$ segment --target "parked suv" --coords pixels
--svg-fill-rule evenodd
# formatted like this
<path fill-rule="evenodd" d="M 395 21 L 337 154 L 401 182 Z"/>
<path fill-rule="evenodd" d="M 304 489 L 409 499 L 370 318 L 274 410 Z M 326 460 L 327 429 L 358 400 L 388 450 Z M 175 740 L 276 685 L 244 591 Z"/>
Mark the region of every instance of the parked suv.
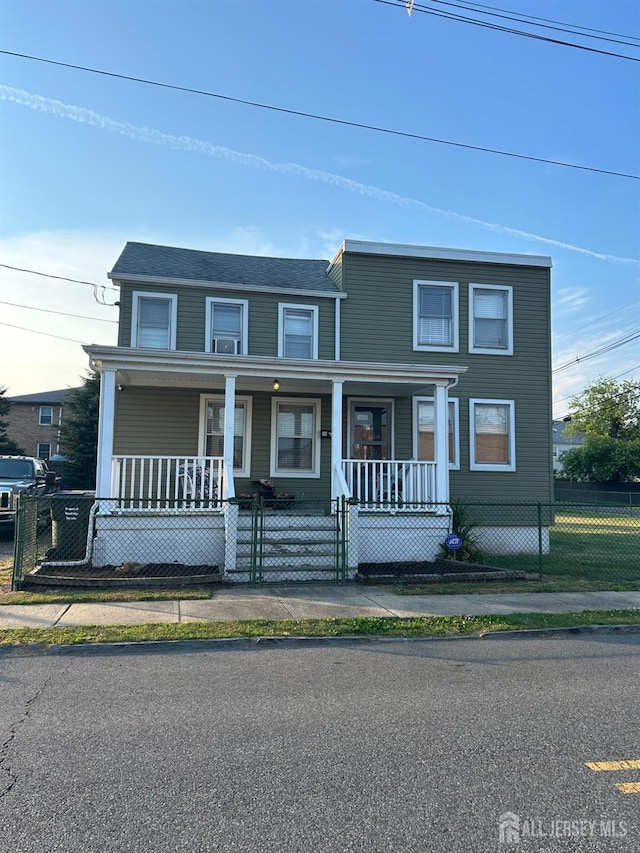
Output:
<path fill-rule="evenodd" d="M 37 458 L 24 456 L 0 456 L 0 530 L 5 524 L 14 525 L 18 498 L 18 494 L 41 495 L 48 494 L 58 491 L 61 486 L 61 480 L 54 471 L 50 471 L 45 461 Z"/>

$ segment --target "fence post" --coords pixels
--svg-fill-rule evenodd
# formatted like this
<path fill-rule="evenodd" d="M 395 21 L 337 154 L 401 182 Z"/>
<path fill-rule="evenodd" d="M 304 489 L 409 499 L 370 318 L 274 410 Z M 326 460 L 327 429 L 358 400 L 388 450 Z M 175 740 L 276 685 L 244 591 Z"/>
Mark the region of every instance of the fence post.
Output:
<path fill-rule="evenodd" d="M 22 566 L 24 546 L 24 537 L 23 533 L 24 523 L 24 502 L 21 495 L 18 496 L 18 504 L 16 510 L 14 536 L 14 558 L 12 578 L 12 591 L 17 591 L 19 588 L 19 582 L 22 576 Z"/>
<path fill-rule="evenodd" d="M 542 523 L 542 504 L 538 501 L 537 508 L 538 536 L 538 557 L 539 579 L 542 580 L 543 574 L 543 546 Z"/>

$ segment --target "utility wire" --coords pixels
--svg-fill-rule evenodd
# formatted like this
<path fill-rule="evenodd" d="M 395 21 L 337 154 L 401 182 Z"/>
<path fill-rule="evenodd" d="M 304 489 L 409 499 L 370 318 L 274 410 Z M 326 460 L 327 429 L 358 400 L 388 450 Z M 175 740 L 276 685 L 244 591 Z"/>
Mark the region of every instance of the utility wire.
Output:
<path fill-rule="evenodd" d="M 0 267 L 13 270 L 40 276 L 75 283 L 87 285 L 95 288 L 95 287 L 117 291 L 117 288 L 103 285 L 88 281 L 75 279 L 47 273 L 18 267 L 2 263 L 0 263 Z"/>
<path fill-rule="evenodd" d="M 343 119 L 305 111 L 292 109 L 213 92 L 94 68 L 6 50 L 0 49 L 1 54 L 99 75 L 212 98 L 276 112 L 308 118 L 334 124 L 351 127 L 407 138 L 519 159 L 630 179 L 640 180 L 640 175 L 578 164 L 493 148 L 454 141 L 387 127 Z"/>
<path fill-rule="evenodd" d="M 628 335 L 623 338 L 606 345 L 583 356 L 574 359 L 559 366 L 551 371 L 557 373 L 590 359 L 607 353 L 625 345 L 639 338 L 640 338 L 640 331 Z"/>
<path fill-rule="evenodd" d="M 0 325 L 36 334 L 40 334 L 62 340 L 79 344 L 83 344 L 86 342 L 78 340 L 69 338 L 38 330 L 29 329 L 19 326 L 11 324 L 4 322 L 0 322 Z"/>
<path fill-rule="evenodd" d="M 22 305 L 4 301 L 0 301 L 0 304 L 24 309 L 37 311 L 69 317 L 89 320 L 92 321 L 103 322 L 117 324 L 118 321 L 105 318 L 99 318 L 62 312 L 49 309 L 40 308 L 33 306 Z"/>
<path fill-rule="evenodd" d="M 640 57 L 634 57 L 574 43 L 539 34 L 516 29 L 444 11 L 439 11 L 429 7 L 413 4 L 412 10 L 418 12 L 447 19 L 471 24 L 493 30 L 522 36 L 537 40 L 578 49 L 590 52 L 636 62 L 640 62 Z M 407 9 L 404 0 L 395 1 L 391 0 L 373 0 L 376 2 L 402 9 Z"/>
<path fill-rule="evenodd" d="M 493 6 L 474 2 L 470 2 L 469 5 L 481 9 L 487 9 L 500 12 L 507 12 L 511 14 L 517 15 L 524 19 L 529 19 L 533 21 L 543 21 L 545 22 L 592 32 L 615 36 L 626 39 L 631 39 L 640 42 L 640 37 L 633 36 L 600 29 L 585 27 L 581 25 L 565 22 L 538 16 L 529 15 L 522 12 L 517 13 L 510 10 L 506 10 Z M 432 0 L 432 2 L 442 4 L 445 0 Z"/>
<path fill-rule="evenodd" d="M 626 41 L 622 39 L 610 38 L 604 35 L 590 35 L 579 31 L 568 24 L 559 26 L 548 23 L 536 23 L 530 22 L 525 19 L 527 16 L 522 17 L 517 13 L 506 10 L 488 11 L 482 11 L 478 8 L 474 8 L 475 4 L 467 5 L 463 3 L 453 2 L 450 0 L 430 0 L 439 5 L 454 7 L 478 14 L 514 21 L 519 23 L 528 24 L 541 28 L 549 29 L 570 34 L 632 47 L 636 48 L 640 46 L 632 41 Z"/>
<path fill-rule="evenodd" d="M 640 364 L 622 372 L 611 378 L 613 381 L 632 372 L 640 369 Z M 561 402 L 580 396 L 579 394 L 573 394 L 568 396 L 554 400 L 553 403 L 555 405 Z M 620 395 L 614 395 L 609 399 L 613 399 Z M 620 392 L 621 394 L 627 392 Z M 559 419 L 559 415 L 556 419 Z"/>

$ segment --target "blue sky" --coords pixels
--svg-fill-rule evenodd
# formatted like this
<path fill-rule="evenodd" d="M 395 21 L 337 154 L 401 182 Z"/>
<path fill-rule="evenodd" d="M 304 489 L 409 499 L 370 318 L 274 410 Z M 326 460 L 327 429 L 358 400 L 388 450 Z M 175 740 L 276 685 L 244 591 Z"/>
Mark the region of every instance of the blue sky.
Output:
<path fill-rule="evenodd" d="M 583 357 L 640 329 L 640 181 L 570 169 L 368 131 L 97 75 L 0 54 L 0 263 L 108 285 L 107 275 L 127 239 L 220 251 L 331 258 L 344 238 L 550 255 L 553 259 L 554 366 L 582 359 L 554 375 L 555 414 L 566 414 L 568 398 L 602 375 L 640 378 L 640 339 L 583 361 Z M 0 49 L 445 139 L 640 175 L 640 63 L 491 31 L 366 0 L 179 1 L 44 2 L 4 0 L 0 5 Z M 88 362 L 78 342 L 115 343 L 116 293 L 0 269 L 0 342 L 13 357 L 0 366 L 0 383 L 13 395 L 79 384 Z M 640 6 L 633 0 L 559 2 L 504 0 L 501 8 L 640 37 Z M 551 33 L 562 38 L 640 58 L 640 49 Z"/>

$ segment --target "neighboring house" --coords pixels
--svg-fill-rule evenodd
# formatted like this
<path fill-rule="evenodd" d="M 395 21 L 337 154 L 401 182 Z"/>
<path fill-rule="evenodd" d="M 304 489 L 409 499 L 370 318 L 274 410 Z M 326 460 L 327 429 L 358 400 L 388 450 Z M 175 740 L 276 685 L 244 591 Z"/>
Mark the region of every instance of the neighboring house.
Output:
<path fill-rule="evenodd" d="M 565 430 L 568 425 L 568 421 L 562 420 L 553 420 L 552 425 L 553 472 L 558 472 L 562 470 L 561 454 L 573 448 L 582 446 L 584 443 L 584 435 L 578 434 L 569 436 L 565 434 Z"/>
<path fill-rule="evenodd" d="M 12 404 L 7 419 L 8 423 L 7 436 L 25 451 L 26 455 L 48 460 L 60 450 L 60 429 L 62 421 L 64 401 L 71 388 L 17 396 L 6 398 Z"/>
<path fill-rule="evenodd" d="M 255 491 L 261 479 L 275 480 L 277 490 L 297 498 L 296 503 L 349 499 L 347 563 L 351 571 L 362 561 L 433 559 L 450 528 L 450 503 L 458 497 L 474 501 L 552 501 L 550 382 L 550 258 L 544 257 L 344 240 L 333 261 L 244 256 L 128 242 L 109 277 L 120 289 L 119 345 L 84 347 L 101 378 L 97 489 L 100 505 L 93 559 L 95 564 L 118 564 L 119 559 L 153 561 L 175 543 L 181 515 L 197 515 L 187 562 L 211 562 L 214 557 L 230 576 L 246 577 L 246 564 L 240 559 L 238 505 L 228 500 Z M 515 552 L 529 550 L 527 533 L 510 514 L 510 533 L 497 547 Z M 131 552 L 131 529 L 138 531 L 139 552 Z M 486 528 L 486 541 L 504 529 Z"/>

